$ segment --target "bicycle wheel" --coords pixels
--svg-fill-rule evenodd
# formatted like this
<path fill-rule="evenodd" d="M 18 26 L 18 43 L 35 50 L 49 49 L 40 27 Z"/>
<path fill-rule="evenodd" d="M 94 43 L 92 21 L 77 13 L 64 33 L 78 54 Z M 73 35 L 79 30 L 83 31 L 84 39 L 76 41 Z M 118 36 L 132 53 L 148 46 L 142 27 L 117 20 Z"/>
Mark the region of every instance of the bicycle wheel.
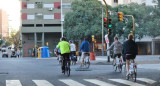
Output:
<path fill-rule="evenodd" d="M 137 73 L 135 72 L 133 72 L 132 75 L 132 79 L 135 83 L 136 81 Z"/>
<path fill-rule="evenodd" d="M 127 74 L 126 79 L 129 80 L 130 75 L 128 75 Z"/>
<path fill-rule="evenodd" d="M 68 77 L 70 76 L 70 67 L 67 67 L 67 68 L 66 72 Z"/>
<path fill-rule="evenodd" d="M 86 68 L 89 68 L 90 64 L 90 62 L 86 62 L 85 64 Z"/>
<path fill-rule="evenodd" d="M 118 66 L 119 72 L 122 72 L 122 65 L 120 63 Z"/>
<path fill-rule="evenodd" d="M 114 72 L 115 71 L 117 71 L 117 66 L 115 65 L 116 66 L 113 65 Z"/>

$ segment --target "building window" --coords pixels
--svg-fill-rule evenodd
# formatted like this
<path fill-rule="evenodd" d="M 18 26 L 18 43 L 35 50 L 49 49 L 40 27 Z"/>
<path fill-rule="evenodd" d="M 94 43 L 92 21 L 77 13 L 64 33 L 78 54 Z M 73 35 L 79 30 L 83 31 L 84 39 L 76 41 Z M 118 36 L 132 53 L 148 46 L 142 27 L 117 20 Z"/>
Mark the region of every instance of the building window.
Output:
<path fill-rule="evenodd" d="M 54 4 L 43 4 L 43 7 L 46 8 L 53 8 L 54 6 Z"/>
<path fill-rule="evenodd" d="M 36 24 L 36 27 L 42 27 L 44 25 L 40 24 Z"/>
<path fill-rule="evenodd" d="M 54 15 L 43 15 L 43 19 L 54 19 Z"/>
<path fill-rule="evenodd" d="M 34 24 L 22 24 L 22 27 L 34 27 Z"/>
<path fill-rule="evenodd" d="M 114 0 L 114 3 L 118 3 L 118 0 Z"/>
<path fill-rule="evenodd" d="M 34 40 L 34 34 L 28 34 L 28 40 Z"/>
<path fill-rule="evenodd" d="M 42 7 L 42 2 L 35 2 L 35 3 L 37 7 L 38 8 L 42 8 L 43 6 Z"/>
<path fill-rule="evenodd" d="M 44 24 L 44 27 L 50 27 L 61 26 L 61 24 Z"/>
<path fill-rule="evenodd" d="M 42 39 L 42 35 L 43 34 L 39 33 L 37 35 L 37 41 L 41 41 Z"/>
<path fill-rule="evenodd" d="M 71 4 L 69 3 L 63 3 L 62 8 L 71 8 Z"/>
<path fill-rule="evenodd" d="M 31 20 L 35 19 L 35 15 L 27 15 L 27 19 L 30 20 Z"/>
<path fill-rule="evenodd" d="M 34 4 L 27 4 L 27 8 L 34 8 Z"/>

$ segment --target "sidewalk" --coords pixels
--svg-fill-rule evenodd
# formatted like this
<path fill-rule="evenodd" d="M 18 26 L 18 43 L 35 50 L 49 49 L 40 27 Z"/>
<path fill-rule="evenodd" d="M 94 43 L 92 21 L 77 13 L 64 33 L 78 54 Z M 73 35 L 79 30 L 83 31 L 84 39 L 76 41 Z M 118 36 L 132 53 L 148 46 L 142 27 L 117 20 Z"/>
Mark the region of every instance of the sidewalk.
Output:
<path fill-rule="evenodd" d="M 160 55 L 137 55 L 135 61 L 137 62 L 135 63 L 142 64 L 160 64 Z M 107 56 L 95 56 L 95 60 L 90 62 L 93 64 L 107 65 L 110 65 L 112 60 L 114 59 L 110 58 L 110 62 L 108 62 L 108 60 Z M 47 60 L 52 59 L 57 59 L 57 57 L 52 57 L 48 58 L 35 58 L 38 59 L 49 59 Z"/>
<path fill-rule="evenodd" d="M 160 64 L 160 55 L 137 55 L 135 61 L 137 62 L 135 63 L 142 64 Z M 108 60 L 107 56 L 96 56 L 95 59 L 97 60 L 93 61 L 90 62 L 98 64 L 100 63 L 107 64 L 112 64 L 109 62 L 107 62 Z M 110 61 L 114 60 L 112 58 L 111 57 Z"/>

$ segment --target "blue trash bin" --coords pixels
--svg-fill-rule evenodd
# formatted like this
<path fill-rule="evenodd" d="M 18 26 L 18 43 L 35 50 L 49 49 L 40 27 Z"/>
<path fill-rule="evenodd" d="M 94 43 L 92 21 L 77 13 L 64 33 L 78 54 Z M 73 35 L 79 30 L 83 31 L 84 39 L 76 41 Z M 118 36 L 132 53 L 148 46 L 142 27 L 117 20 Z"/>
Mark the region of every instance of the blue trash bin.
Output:
<path fill-rule="evenodd" d="M 49 50 L 49 48 L 47 47 L 42 47 L 41 50 L 41 58 L 46 58 L 50 57 Z"/>

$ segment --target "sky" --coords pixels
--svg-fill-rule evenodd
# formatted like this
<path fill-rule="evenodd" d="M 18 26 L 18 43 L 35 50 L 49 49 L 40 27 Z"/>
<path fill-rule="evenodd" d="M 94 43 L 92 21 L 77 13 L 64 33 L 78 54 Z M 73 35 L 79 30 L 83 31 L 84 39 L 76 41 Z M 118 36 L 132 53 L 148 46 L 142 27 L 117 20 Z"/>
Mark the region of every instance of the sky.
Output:
<path fill-rule="evenodd" d="M 6 11 L 9 16 L 9 20 L 11 28 L 14 29 L 18 30 L 20 25 L 20 4 L 19 0 L 0 0 L 0 8 L 1 8 Z"/>

